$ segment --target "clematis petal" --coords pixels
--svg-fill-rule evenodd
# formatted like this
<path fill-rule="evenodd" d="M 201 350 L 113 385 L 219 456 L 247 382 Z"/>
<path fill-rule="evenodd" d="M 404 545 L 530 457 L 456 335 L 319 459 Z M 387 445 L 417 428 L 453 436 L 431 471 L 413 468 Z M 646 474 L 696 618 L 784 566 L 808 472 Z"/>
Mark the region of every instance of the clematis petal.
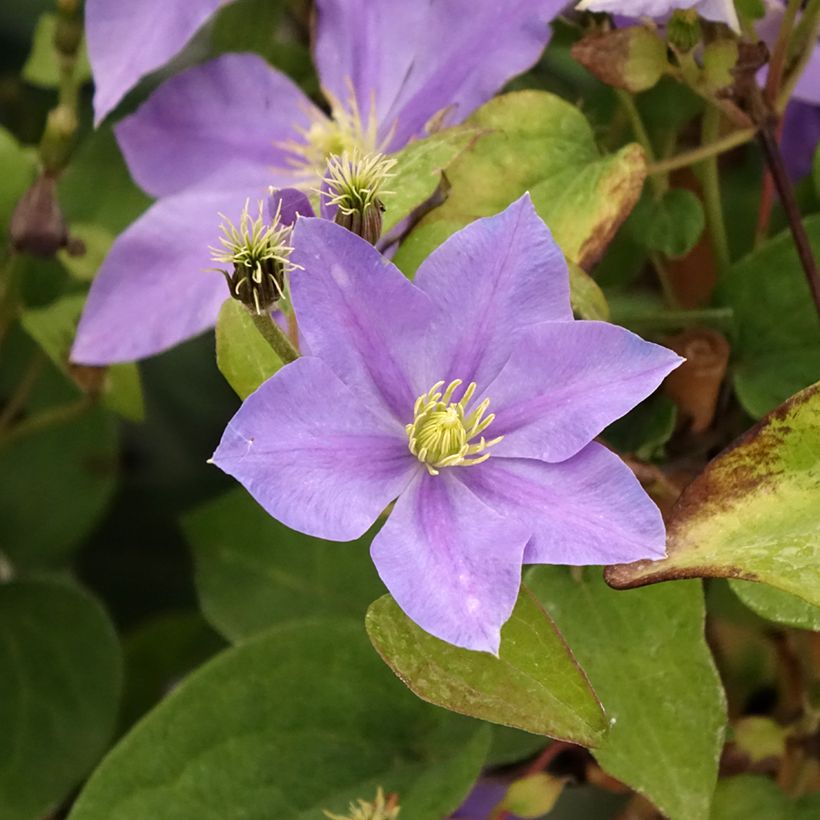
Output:
<path fill-rule="evenodd" d="M 281 187 L 292 184 L 295 177 L 290 164 L 292 153 L 281 143 L 301 140 L 299 129 L 307 127 L 312 117 L 323 116 L 288 77 L 269 66 L 260 56 L 249 54 L 228 54 L 174 76 L 161 86 L 137 111 L 116 126 L 116 135 L 132 175 L 139 185 L 154 196 L 166 195 L 197 183 L 239 158 L 245 163 L 258 165 L 260 180 Z"/>
<path fill-rule="evenodd" d="M 341 541 L 353 540 L 365 533 L 388 504 L 401 493 L 421 467 L 409 453 L 406 441 L 372 414 L 319 358 L 303 357 L 280 370 L 248 397 L 227 427 L 212 460 L 222 470 L 236 478 L 269 513 L 289 527 L 317 537 Z"/>
<path fill-rule="evenodd" d="M 421 378 L 427 343 L 436 343 L 429 332 L 435 311 L 427 296 L 410 282 L 369 243 L 342 227 L 326 220 L 299 218 L 294 229 L 292 262 L 302 267 L 291 275 L 291 293 L 300 329 L 312 353 L 327 363 L 370 409 L 390 418 L 397 429 L 412 421 L 415 398 L 432 387 Z"/>
<path fill-rule="evenodd" d="M 497 415 L 490 431 L 493 437 L 504 435 L 504 439 L 493 451 L 510 457 L 538 458 L 551 462 L 563 461 L 578 452 L 606 427 L 652 393 L 667 375 L 685 361 L 671 350 L 649 342 L 618 326 L 596 321 L 573 321 L 561 323 L 541 323 L 523 332 L 513 353 L 495 381 L 487 387 L 491 410 Z"/>
<path fill-rule="evenodd" d="M 654 18 L 667 18 L 677 9 L 685 9 L 694 8 L 700 16 L 706 19 L 725 23 L 738 33 L 740 30 L 739 23 L 733 0 L 583 0 L 574 7 L 583 11 L 604 12 L 631 18 L 649 17 Z"/>
<path fill-rule="evenodd" d="M 536 213 L 529 196 L 527 193 L 498 215 L 477 220 L 451 237 L 428 257 L 418 270 L 415 282 L 443 312 L 445 322 L 439 332 L 444 340 L 432 365 L 432 380 L 460 378 L 467 382 L 476 381 L 482 389 L 495 377 L 508 357 L 519 332 L 530 325 L 547 320 L 570 320 L 572 316 L 569 297 L 568 273 L 564 257 L 541 218 Z"/>
<path fill-rule="evenodd" d="M 229 294 L 224 279 L 213 267 L 208 247 L 218 243 L 220 211 L 236 220 L 249 193 L 263 195 L 264 191 L 248 183 L 248 168 L 237 168 L 223 186 L 190 189 L 158 201 L 117 238 L 94 280 L 78 329 L 71 355 L 73 362 L 91 365 L 102 365 L 139 359 L 158 353 L 213 326 L 220 306 Z"/>
<path fill-rule="evenodd" d="M 137 2 L 123 2 L 119 0 L 87 0 L 85 8 L 85 22 L 89 56 L 95 79 L 94 109 L 95 123 L 99 124 L 139 79 L 162 66 L 180 51 L 203 24 L 225 0 L 141 0 Z"/>
<path fill-rule="evenodd" d="M 469 649 L 498 653 L 501 627 L 511 614 L 520 584 L 521 558 L 531 529 L 518 521 L 498 514 L 483 503 L 447 469 L 437 476 L 421 472 L 399 499 L 387 522 L 372 544 L 371 554 L 382 580 L 405 613 L 425 630 L 445 641 Z"/>
<path fill-rule="evenodd" d="M 437 112 L 448 110 L 448 122 L 459 122 L 496 93 L 508 80 L 534 64 L 552 35 L 548 24 L 565 5 L 564 0 L 515 0 L 503 3 L 477 3 L 473 0 L 416 0 L 400 4 L 392 0 L 319 0 L 315 59 L 323 85 L 338 100 L 345 101 L 353 89 L 360 112 L 367 114 L 375 103 L 375 115 L 382 128 L 382 137 L 391 136 L 390 150 L 396 150 L 424 130 L 425 125 Z"/>
<path fill-rule="evenodd" d="M 268 199 L 268 215 L 271 220 L 278 212 L 280 221 L 283 225 L 292 225 L 298 216 L 313 217 L 315 214 L 312 206 L 307 196 L 300 190 L 293 188 L 283 188 L 272 191 Z"/>
<path fill-rule="evenodd" d="M 531 524 L 533 535 L 525 550 L 524 563 L 568 564 L 572 565 L 607 564 L 659 558 L 665 554 L 665 528 L 659 511 L 628 467 L 614 454 L 600 444 L 592 443 L 572 458 L 557 465 L 533 459 L 519 459 L 494 456 L 479 466 L 460 470 L 460 479 L 488 505 L 505 517 L 525 519 Z"/>

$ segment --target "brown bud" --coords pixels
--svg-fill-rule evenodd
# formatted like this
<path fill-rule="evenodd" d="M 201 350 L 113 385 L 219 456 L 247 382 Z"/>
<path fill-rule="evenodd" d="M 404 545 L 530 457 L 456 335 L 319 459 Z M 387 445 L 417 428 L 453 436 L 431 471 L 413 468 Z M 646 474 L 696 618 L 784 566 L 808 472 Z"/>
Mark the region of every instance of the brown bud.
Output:
<path fill-rule="evenodd" d="M 12 215 L 10 226 L 10 235 L 12 244 L 15 250 L 42 257 L 50 257 L 68 244 L 68 230 L 57 198 L 56 180 L 47 173 L 38 178 L 19 201 Z"/>
<path fill-rule="evenodd" d="M 608 85 L 636 93 L 653 87 L 668 69 L 668 65 L 665 42 L 653 31 L 643 26 L 635 26 L 604 32 L 592 33 L 574 44 L 571 51 L 573 57 L 596 77 Z"/>
<path fill-rule="evenodd" d="M 666 378 L 664 387 L 666 392 L 678 406 L 682 414 L 691 420 L 690 430 L 694 433 L 703 433 L 710 427 L 715 416 L 721 385 L 726 373 L 731 348 L 724 336 L 714 330 L 703 328 L 692 328 L 664 341 L 666 345 L 688 360 Z"/>

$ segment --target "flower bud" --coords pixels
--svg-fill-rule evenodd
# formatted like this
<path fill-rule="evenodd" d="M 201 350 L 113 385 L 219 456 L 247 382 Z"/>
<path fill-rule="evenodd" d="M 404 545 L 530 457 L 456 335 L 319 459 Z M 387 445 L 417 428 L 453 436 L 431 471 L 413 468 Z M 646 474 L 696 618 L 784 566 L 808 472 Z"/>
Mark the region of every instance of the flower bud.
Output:
<path fill-rule="evenodd" d="M 245 201 L 238 228 L 223 214 L 219 214 L 222 219 L 220 240 L 221 248 L 210 247 L 211 257 L 216 262 L 232 266 L 232 271 L 218 268 L 227 281 L 231 296 L 241 302 L 250 311 L 260 316 L 270 312 L 285 293 L 285 275 L 296 266 L 288 260 L 293 249 L 289 242 L 292 228 L 281 223 L 280 206 L 272 216 L 270 225 L 263 218 L 264 202 L 259 201 L 257 217 L 252 218 L 249 211 L 249 201 Z"/>
<path fill-rule="evenodd" d="M 330 212 L 335 208 L 334 221 L 375 245 L 382 233 L 382 215 L 385 209 L 381 197 L 390 193 L 382 190 L 384 184 L 392 175 L 390 171 L 396 162 L 379 153 L 363 155 L 358 151 L 331 156 L 328 162 L 328 169 L 320 194 L 323 198 L 323 210 Z"/>
<path fill-rule="evenodd" d="M 655 32 L 644 26 L 635 26 L 604 32 L 598 32 L 588 35 L 573 45 L 571 55 L 596 77 L 608 85 L 635 93 L 646 90 L 654 86 L 668 69 L 666 44 Z"/>
<path fill-rule="evenodd" d="M 739 52 L 737 41 L 729 39 L 718 39 L 705 46 L 703 56 L 703 73 L 707 88 L 711 93 L 733 86 L 735 81 L 734 69 L 738 62 Z"/>
<path fill-rule="evenodd" d="M 59 250 L 67 245 L 69 241 L 67 226 L 58 201 L 56 181 L 52 175 L 44 174 L 37 179 L 19 201 L 12 215 L 10 225 L 10 236 L 12 245 L 16 251 L 23 252 L 42 257 L 51 257 Z"/>
<path fill-rule="evenodd" d="M 701 27 L 697 11 L 693 8 L 686 9 L 676 9 L 667 23 L 667 35 L 670 45 L 681 53 L 687 53 L 693 49 L 701 39 Z"/>

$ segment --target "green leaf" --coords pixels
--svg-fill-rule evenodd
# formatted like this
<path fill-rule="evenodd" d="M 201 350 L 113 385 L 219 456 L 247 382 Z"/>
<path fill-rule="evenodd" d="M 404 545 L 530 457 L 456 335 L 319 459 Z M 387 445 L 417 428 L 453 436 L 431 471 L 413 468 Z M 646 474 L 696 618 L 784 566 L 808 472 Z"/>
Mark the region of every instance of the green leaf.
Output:
<path fill-rule="evenodd" d="M 512 615 L 503 628 L 499 657 L 456 647 L 426 633 L 403 613 L 391 596 L 385 595 L 371 605 L 366 618 L 367 631 L 379 654 L 405 684 L 422 699 L 459 713 L 588 746 L 600 744 L 606 728 L 604 716 L 594 693 L 555 626 L 530 593 L 523 589 Z"/>
<path fill-rule="evenodd" d="M 71 255 L 64 249 L 59 251 L 57 255 L 61 263 L 71 276 L 79 281 L 90 282 L 96 275 L 115 238 L 111 231 L 100 225 L 93 223 L 72 222 L 70 232 L 72 240 L 81 240 L 85 248 L 85 252 L 80 255 Z"/>
<path fill-rule="evenodd" d="M 744 774 L 721 781 L 716 789 L 713 810 L 709 820 L 815 820 L 820 814 L 820 795 L 812 794 L 793 800 L 781 791 L 774 782 L 767 778 L 759 776 Z"/>
<path fill-rule="evenodd" d="M 0 474 L 7 476 L 0 498 L 0 519 L 3 523 L 3 550 L 16 565 L 27 567 L 56 564 L 67 559 L 93 528 L 105 510 L 116 486 L 117 449 L 117 431 L 112 417 L 100 409 L 95 409 L 75 420 L 16 440 L 0 448 Z"/>
<path fill-rule="evenodd" d="M 764 584 L 731 580 L 729 583 L 733 591 L 743 603 L 760 616 L 768 620 L 796 628 L 820 631 L 820 608 L 809 603 L 801 598 Z"/>
<path fill-rule="evenodd" d="M 282 362 L 256 327 L 248 311 L 236 299 L 228 298 L 221 307 L 216 324 L 216 359 L 219 370 L 237 394 L 243 399 L 256 390 L 260 385 L 281 368 Z"/>
<path fill-rule="evenodd" d="M 677 407 L 674 402 L 662 393 L 656 393 L 640 403 L 626 415 L 609 426 L 602 434 L 603 439 L 619 452 L 635 454 L 639 459 L 649 461 L 657 457 L 674 432 L 677 419 Z"/>
<path fill-rule="evenodd" d="M 36 153 L 33 149 L 21 146 L 13 136 L 5 129 L 0 127 L 0 172 L 3 182 L 0 186 L 0 233 L 4 242 L 10 219 L 16 205 L 20 198 L 34 181 L 37 166 Z"/>
<path fill-rule="evenodd" d="M 689 190 L 678 188 L 673 188 L 666 191 L 659 201 L 647 193 L 641 199 L 630 216 L 627 224 L 630 237 L 641 246 L 652 251 L 658 251 L 671 258 L 683 257 L 696 245 L 703 231 L 705 222 L 703 208 L 698 197 Z"/>
<path fill-rule="evenodd" d="M 567 639 L 600 698 L 610 722 L 610 731 L 593 753 L 606 771 L 644 794 L 673 820 L 699 820 L 707 817 L 716 780 L 726 718 L 725 701 L 719 677 L 704 637 L 705 608 L 700 583 L 684 583 L 625 593 L 608 588 L 597 570 L 586 570 L 578 581 L 565 568 L 540 566 L 529 571 L 527 581 Z"/>
<path fill-rule="evenodd" d="M 741 404 L 753 417 L 760 417 L 815 380 L 820 372 L 820 324 L 791 234 L 786 230 L 734 265 L 718 289 L 718 300 L 733 308 L 736 327 L 733 349 L 734 357 L 734 386 Z M 820 258 L 820 214 L 807 218 L 804 222 L 816 258 Z"/>
<path fill-rule="evenodd" d="M 167 820 L 215 819 L 226 820 L 314 820 L 325 810 L 344 814 L 349 802 L 358 798 L 372 800 L 378 786 L 399 795 L 403 815 L 414 820 L 441 820 L 458 806 L 481 769 L 489 740 L 488 727 L 430 708 L 408 693 L 379 662 L 357 624 L 342 618 L 277 627 L 223 653 L 185 680 L 110 753 L 78 799 L 70 820 L 143 820 L 157 816 Z"/>
<path fill-rule="evenodd" d="M 567 258 L 586 269 L 598 259 L 640 195 L 646 169 L 642 148 L 631 143 L 613 155 L 601 156 L 589 124 L 575 106 L 554 95 L 539 91 L 518 91 L 495 98 L 472 115 L 464 125 L 488 132 L 453 162 L 446 173 L 451 187 L 446 202 L 423 218 L 401 246 L 394 261 L 409 275 L 445 238 L 477 218 L 498 213 L 527 191 Z"/>
<path fill-rule="evenodd" d="M 135 363 L 116 364 L 108 368 L 92 368 L 69 366 L 69 355 L 85 300 L 85 295 L 75 293 L 60 298 L 46 307 L 26 310 L 22 315 L 21 322 L 28 335 L 36 342 L 58 369 L 90 392 L 101 394 L 106 405 L 128 419 L 134 421 L 143 421 L 145 413 L 144 403 L 138 369 Z"/>
<path fill-rule="evenodd" d="M 223 648 L 224 643 L 199 614 L 194 612 L 169 612 L 143 623 L 125 639 L 125 683 L 120 720 L 121 729 L 127 729 L 166 695 L 182 678 Z"/>
<path fill-rule="evenodd" d="M 549 742 L 543 736 L 500 725 L 494 725 L 491 745 L 487 760 L 487 766 L 497 766 L 515 763 L 532 756 L 546 747 Z"/>
<path fill-rule="evenodd" d="M 568 263 L 570 282 L 570 295 L 573 312 L 582 319 L 608 321 L 610 317 L 609 305 L 603 292 L 594 279 L 585 271 L 573 262 Z"/>
<path fill-rule="evenodd" d="M 817 559 L 820 536 L 820 516 L 816 515 L 820 484 L 820 383 L 797 394 L 751 429 L 729 449 L 709 464 L 702 474 L 688 486 L 674 508 L 668 526 L 668 557 L 659 561 L 644 561 L 607 568 L 607 580 L 615 587 L 628 587 L 683 577 L 729 577 L 760 581 L 800 597 L 815 606 L 820 606 L 820 563 Z"/>
<path fill-rule="evenodd" d="M 368 536 L 351 543 L 339 543 L 320 540 L 289 529 L 272 518 L 243 490 L 238 489 L 200 507 L 185 517 L 183 527 L 194 554 L 197 587 L 203 612 L 211 624 L 230 640 L 237 641 L 273 625 L 309 616 L 350 617 L 360 620 L 371 602 L 385 591 L 370 560 Z"/>
<path fill-rule="evenodd" d="M 32 47 L 22 71 L 22 78 L 33 85 L 45 88 L 58 88 L 60 81 L 59 59 L 54 44 L 54 38 L 57 25 L 57 14 L 46 12 L 39 17 L 33 36 Z M 83 83 L 90 81 L 92 77 L 91 69 L 88 60 L 84 37 L 78 51 L 74 74 L 76 82 Z"/>
<path fill-rule="evenodd" d="M 102 755 L 114 729 L 121 682 L 121 657 L 115 631 L 99 604 L 82 590 L 53 582 L 43 581 L 14 581 L 0 586 L 0 718 L 3 739 L 0 743 L 0 812 L 4 820 L 39 820 L 53 811 Z"/>
<path fill-rule="evenodd" d="M 415 208 L 423 204 L 435 193 L 441 182 L 444 170 L 470 145 L 482 135 L 479 130 L 465 126 L 458 126 L 434 134 L 424 139 L 412 141 L 400 151 L 393 155 L 397 165 L 392 169 L 393 177 L 387 182 L 387 188 L 394 193 L 383 196 L 386 209 L 383 220 L 383 234 L 388 231 L 412 213 Z"/>

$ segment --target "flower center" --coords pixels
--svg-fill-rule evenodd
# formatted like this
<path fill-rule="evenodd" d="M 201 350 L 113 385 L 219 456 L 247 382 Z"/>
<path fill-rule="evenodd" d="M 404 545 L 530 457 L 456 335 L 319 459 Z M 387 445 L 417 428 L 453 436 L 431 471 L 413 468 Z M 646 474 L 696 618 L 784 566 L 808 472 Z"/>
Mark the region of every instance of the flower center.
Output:
<path fill-rule="evenodd" d="M 390 135 L 380 143 L 378 138 L 379 124 L 376 118 L 375 104 L 372 100 L 367 117 L 363 117 L 351 85 L 346 105 L 342 105 L 339 100 L 326 93 L 331 106 L 331 114 L 329 118 L 321 114 L 315 117 L 309 126 L 301 131 L 302 141 L 288 141 L 281 144 L 291 153 L 294 167 L 304 179 L 304 184 L 309 185 L 324 175 L 328 157 L 358 150 L 366 154 L 379 152 L 389 141 Z"/>
<path fill-rule="evenodd" d="M 424 464 L 431 475 L 437 475 L 440 467 L 469 466 L 485 462 L 490 456 L 489 448 L 502 441 L 503 435 L 488 441 L 481 435 L 495 418 L 494 414 L 485 415 L 490 402 L 488 397 L 467 414 L 466 409 L 476 390 L 476 383 L 470 383 L 458 402 L 453 401 L 454 395 L 463 382 L 459 379 L 453 381 L 441 392 L 445 381 L 439 381 L 425 394 L 420 395 L 414 404 L 414 421 L 406 426 L 410 451 Z"/>

